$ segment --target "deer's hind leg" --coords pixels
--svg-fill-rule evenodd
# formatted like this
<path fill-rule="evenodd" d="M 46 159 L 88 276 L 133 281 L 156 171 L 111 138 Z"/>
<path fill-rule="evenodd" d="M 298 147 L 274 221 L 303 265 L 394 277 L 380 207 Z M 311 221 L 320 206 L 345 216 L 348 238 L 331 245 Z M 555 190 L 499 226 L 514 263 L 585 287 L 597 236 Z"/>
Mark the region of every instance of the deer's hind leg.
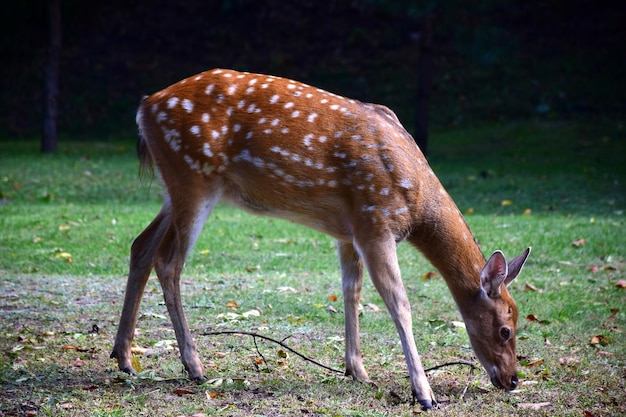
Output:
<path fill-rule="evenodd" d="M 111 357 L 117 359 L 119 369 L 128 373 L 135 373 L 132 363 L 131 346 L 137 321 L 140 304 L 149 276 L 154 264 L 155 255 L 169 226 L 171 213 L 169 202 L 166 202 L 159 213 L 146 229 L 136 238 L 131 248 L 129 274 L 127 282 L 123 307 L 116 337 Z"/>
<path fill-rule="evenodd" d="M 175 333 L 181 356 L 181 360 L 192 379 L 198 379 L 203 378 L 205 374 L 186 320 L 181 299 L 180 284 L 180 275 L 186 259 L 194 245 L 203 227 L 204 223 L 218 201 L 219 197 L 215 196 L 210 199 L 193 201 L 189 198 L 179 202 L 179 206 L 173 203 L 171 222 L 165 233 L 155 258 L 155 269 L 161 285 L 165 302 Z"/>
<path fill-rule="evenodd" d="M 346 375 L 351 376 L 357 380 L 363 382 L 370 382 L 369 377 L 364 367 L 360 347 L 360 332 L 358 314 L 358 310 L 361 290 L 363 282 L 363 278 L 364 268 L 362 259 L 351 242 L 338 241 L 338 254 L 341 267 L 345 317 L 345 355 Z"/>

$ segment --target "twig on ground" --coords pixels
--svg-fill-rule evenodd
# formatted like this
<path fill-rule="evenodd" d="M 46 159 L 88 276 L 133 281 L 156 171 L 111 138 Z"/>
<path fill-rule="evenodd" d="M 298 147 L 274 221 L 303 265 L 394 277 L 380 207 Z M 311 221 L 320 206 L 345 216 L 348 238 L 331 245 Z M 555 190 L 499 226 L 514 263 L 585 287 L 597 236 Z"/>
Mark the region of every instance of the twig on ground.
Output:
<path fill-rule="evenodd" d="M 289 351 L 305 360 L 325 369 L 335 373 L 344 374 L 344 371 L 338 370 L 327 366 L 299 352 L 280 341 L 267 336 L 262 335 L 257 333 L 244 331 L 237 331 L 223 330 L 225 331 L 206 332 L 202 334 L 206 336 L 217 335 L 231 334 L 244 335 L 250 336 L 254 338 L 260 338 L 277 344 Z"/>
<path fill-rule="evenodd" d="M 344 371 L 343 371 L 329 367 L 299 352 L 285 344 L 284 341 L 292 336 L 287 336 L 280 341 L 270 337 L 253 332 L 232 330 L 224 330 L 222 331 L 204 332 L 203 336 L 224 335 L 230 334 L 235 335 L 244 335 L 253 337 L 254 343 L 258 353 L 266 364 L 267 366 L 267 362 L 260 351 L 256 342 L 256 338 L 263 339 L 277 344 L 287 350 L 300 357 L 304 360 L 312 363 L 318 366 L 335 373 L 344 374 Z M 471 375 L 476 368 L 476 367 L 473 363 L 462 361 L 457 361 L 455 362 L 451 362 L 438 365 L 425 369 L 425 372 L 428 372 L 449 366 L 458 365 L 463 365 L 471 367 Z M 468 387 L 466 386 L 461 397 L 462 399 Z"/>
<path fill-rule="evenodd" d="M 450 362 L 438 365 L 425 369 L 425 372 L 428 372 L 439 369 L 444 367 L 456 365 L 463 365 L 468 366 L 471 368 L 471 372 L 473 372 L 476 368 L 476 367 L 473 363 L 469 362 L 461 361 L 457 361 L 455 362 Z"/>

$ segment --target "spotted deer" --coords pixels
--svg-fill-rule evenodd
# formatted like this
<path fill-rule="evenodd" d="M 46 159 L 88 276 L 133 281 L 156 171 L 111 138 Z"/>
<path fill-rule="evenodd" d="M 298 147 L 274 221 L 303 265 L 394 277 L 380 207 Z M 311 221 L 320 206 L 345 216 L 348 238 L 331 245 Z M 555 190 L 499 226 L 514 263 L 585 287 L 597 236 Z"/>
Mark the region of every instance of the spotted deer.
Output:
<path fill-rule="evenodd" d="M 517 385 L 515 340 L 518 310 L 507 289 L 522 269 L 531 248 L 507 264 L 501 251 L 496 251 L 486 262 L 465 220 L 429 166 L 425 158 L 393 112 L 384 106 L 359 102 L 299 82 L 272 76 L 215 69 L 183 80 L 142 100 L 136 117 L 140 132 L 138 151 L 142 166 L 156 169 L 165 189 L 165 203 L 151 224 L 138 236 L 131 247 L 130 268 L 121 317 L 111 357 L 117 359 L 120 370 L 132 373 L 131 347 L 140 303 L 151 269 L 155 268 L 175 332 L 182 362 L 192 380 L 206 377 L 184 315 L 179 285 L 182 267 L 213 208 L 221 199 L 253 213 L 286 219 L 326 233 L 336 239 L 341 270 L 345 315 L 345 373 L 359 381 L 370 382 L 361 356 L 358 306 L 366 268 L 397 329 L 408 367 L 413 398 L 426 410 L 437 404 L 415 347 L 410 304 L 402 282 L 395 247 L 405 239 L 422 252 L 443 276 L 463 318 L 473 349 L 495 386 L 512 391 Z"/>

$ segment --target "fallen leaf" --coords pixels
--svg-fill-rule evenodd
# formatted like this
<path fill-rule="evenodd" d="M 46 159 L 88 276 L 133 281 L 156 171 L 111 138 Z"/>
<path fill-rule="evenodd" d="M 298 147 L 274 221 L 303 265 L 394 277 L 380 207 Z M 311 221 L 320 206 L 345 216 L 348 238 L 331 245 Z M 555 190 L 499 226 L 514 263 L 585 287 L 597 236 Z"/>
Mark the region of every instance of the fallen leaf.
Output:
<path fill-rule="evenodd" d="M 574 356 L 566 356 L 568 357 L 563 357 L 559 359 L 560 364 L 564 366 L 567 366 L 575 368 L 577 364 L 581 363 L 580 362 L 579 358 L 578 358 Z"/>
<path fill-rule="evenodd" d="M 597 266 L 593 266 L 589 268 L 589 271 L 592 273 L 597 273 L 599 269 Z"/>
<path fill-rule="evenodd" d="M 552 404 L 549 402 L 543 402 L 539 403 L 522 403 L 518 404 L 518 407 L 525 409 L 529 409 L 537 411 L 541 409 L 542 408 L 550 406 Z"/>
<path fill-rule="evenodd" d="M 182 396 L 183 395 L 192 395 L 196 393 L 195 391 L 190 389 L 184 388 L 178 388 L 173 390 L 173 393 L 176 395 Z"/>
<path fill-rule="evenodd" d="M 12 185 L 13 189 L 15 190 L 19 190 L 21 188 L 21 184 L 18 182 L 14 182 Z"/>
<path fill-rule="evenodd" d="M 260 311 L 256 309 L 251 309 L 253 310 L 250 310 L 241 314 L 244 318 L 257 317 L 261 315 Z"/>
<path fill-rule="evenodd" d="M 615 287 L 624 289 L 625 287 L 626 289 L 626 280 L 621 279 L 616 283 Z"/>
<path fill-rule="evenodd" d="M 149 350 L 146 348 L 136 346 L 132 346 L 134 347 L 131 347 L 131 353 L 134 354 L 139 355 L 143 355 Z"/>
<path fill-rule="evenodd" d="M 534 292 L 543 293 L 543 290 L 537 288 L 537 287 L 530 283 L 526 283 L 525 285 L 525 289 L 526 291 L 530 291 Z"/>
<path fill-rule="evenodd" d="M 72 366 L 77 367 L 81 367 L 89 362 L 89 360 L 77 359 L 73 364 Z"/>
<path fill-rule="evenodd" d="M 131 359 L 131 364 L 134 369 L 138 372 L 142 372 L 142 367 L 138 356 L 132 356 Z"/>
<path fill-rule="evenodd" d="M 70 263 L 72 262 L 72 256 L 70 253 L 66 252 L 60 252 L 55 255 L 56 258 L 63 259 L 67 262 Z"/>
<path fill-rule="evenodd" d="M 437 277 L 437 273 L 433 271 L 429 271 L 422 275 L 421 279 L 423 280 L 427 280 L 432 279 Z"/>
<path fill-rule="evenodd" d="M 501 204 L 504 208 L 504 206 L 509 206 L 513 204 L 512 200 L 504 199 L 506 200 L 502 200 Z"/>
<path fill-rule="evenodd" d="M 465 212 L 465 214 L 469 215 L 473 215 L 475 211 L 474 208 L 468 208 Z"/>
<path fill-rule="evenodd" d="M 534 360 L 529 362 L 524 365 L 527 368 L 531 368 L 537 366 L 538 366 L 544 363 L 544 359 L 536 359 Z"/>
<path fill-rule="evenodd" d="M 333 294 L 332 293 L 329 297 L 329 300 L 332 302 L 336 302 L 337 300 L 337 296 Z"/>
<path fill-rule="evenodd" d="M 367 306 L 370 309 L 374 312 L 379 312 L 380 310 L 380 309 L 377 305 L 372 303 L 368 303 Z"/>
<path fill-rule="evenodd" d="M 585 245 L 586 245 L 586 240 L 583 238 L 579 238 L 581 239 L 574 240 L 571 244 L 572 246 L 577 247 L 581 247 Z"/>
<path fill-rule="evenodd" d="M 583 413 L 584 417 L 595 417 L 594 414 L 593 414 L 588 410 L 584 410 Z"/>
<path fill-rule="evenodd" d="M 533 314 L 530 314 L 526 316 L 527 321 L 536 322 L 540 324 L 550 324 L 550 322 L 546 320 L 540 320 L 537 316 Z"/>
<path fill-rule="evenodd" d="M 70 226 L 68 225 L 60 225 L 58 228 L 59 231 L 66 231 L 70 229 Z"/>
<path fill-rule="evenodd" d="M 70 350 L 78 350 L 79 348 L 79 347 L 72 345 L 65 345 L 61 346 L 61 349 Z"/>
<path fill-rule="evenodd" d="M 466 328 L 466 326 L 464 322 L 458 321 L 451 321 L 452 326 L 456 328 Z"/>
<path fill-rule="evenodd" d="M 236 309 L 240 307 L 238 305 L 235 301 L 230 301 L 226 303 L 225 306 L 232 309 Z"/>
<path fill-rule="evenodd" d="M 528 216 L 532 214 L 532 210 L 529 208 L 528 208 L 524 210 L 523 215 Z"/>
<path fill-rule="evenodd" d="M 224 396 L 223 395 L 223 394 L 217 392 L 211 391 L 206 391 L 207 400 L 208 399 L 213 399 Z"/>
<path fill-rule="evenodd" d="M 611 339 L 603 335 L 596 335 L 591 338 L 590 344 L 593 345 L 600 345 L 604 346 L 610 343 Z"/>

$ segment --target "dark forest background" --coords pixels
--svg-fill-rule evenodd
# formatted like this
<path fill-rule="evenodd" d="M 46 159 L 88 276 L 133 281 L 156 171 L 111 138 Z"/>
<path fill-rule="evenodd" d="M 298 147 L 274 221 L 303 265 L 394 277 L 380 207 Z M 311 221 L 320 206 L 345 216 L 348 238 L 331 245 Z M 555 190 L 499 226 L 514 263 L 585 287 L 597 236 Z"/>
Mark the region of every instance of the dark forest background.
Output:
<path fill-rule="evenodd" d="M 415 128 L 415 107 L 418 82 L 417 71 L 424 17 L 432 16 L 433 48 L 433 83 L 429 102 L 431 127 L 436 129 L 532 119 L 621 119 L 626 113 L 626 2 L 597 0 L 510 1 L 412 0 L 111 0 L 107 1 L 61 0 L 62 30 L 58 131 L 61 137 L 84 139 L 117 138 L 135 133 L 134 112 L 141 96 L 155 91 L 189 75 L 217 66 L 286 76 L 357 99 L 385 104 L 396 112 L 410 132 Z M 0 138 L 40 138 L 44 105 L 44 70 L 50 35 L 47 1 L 42 0 L 4 1 L 0 14 Z"/>

